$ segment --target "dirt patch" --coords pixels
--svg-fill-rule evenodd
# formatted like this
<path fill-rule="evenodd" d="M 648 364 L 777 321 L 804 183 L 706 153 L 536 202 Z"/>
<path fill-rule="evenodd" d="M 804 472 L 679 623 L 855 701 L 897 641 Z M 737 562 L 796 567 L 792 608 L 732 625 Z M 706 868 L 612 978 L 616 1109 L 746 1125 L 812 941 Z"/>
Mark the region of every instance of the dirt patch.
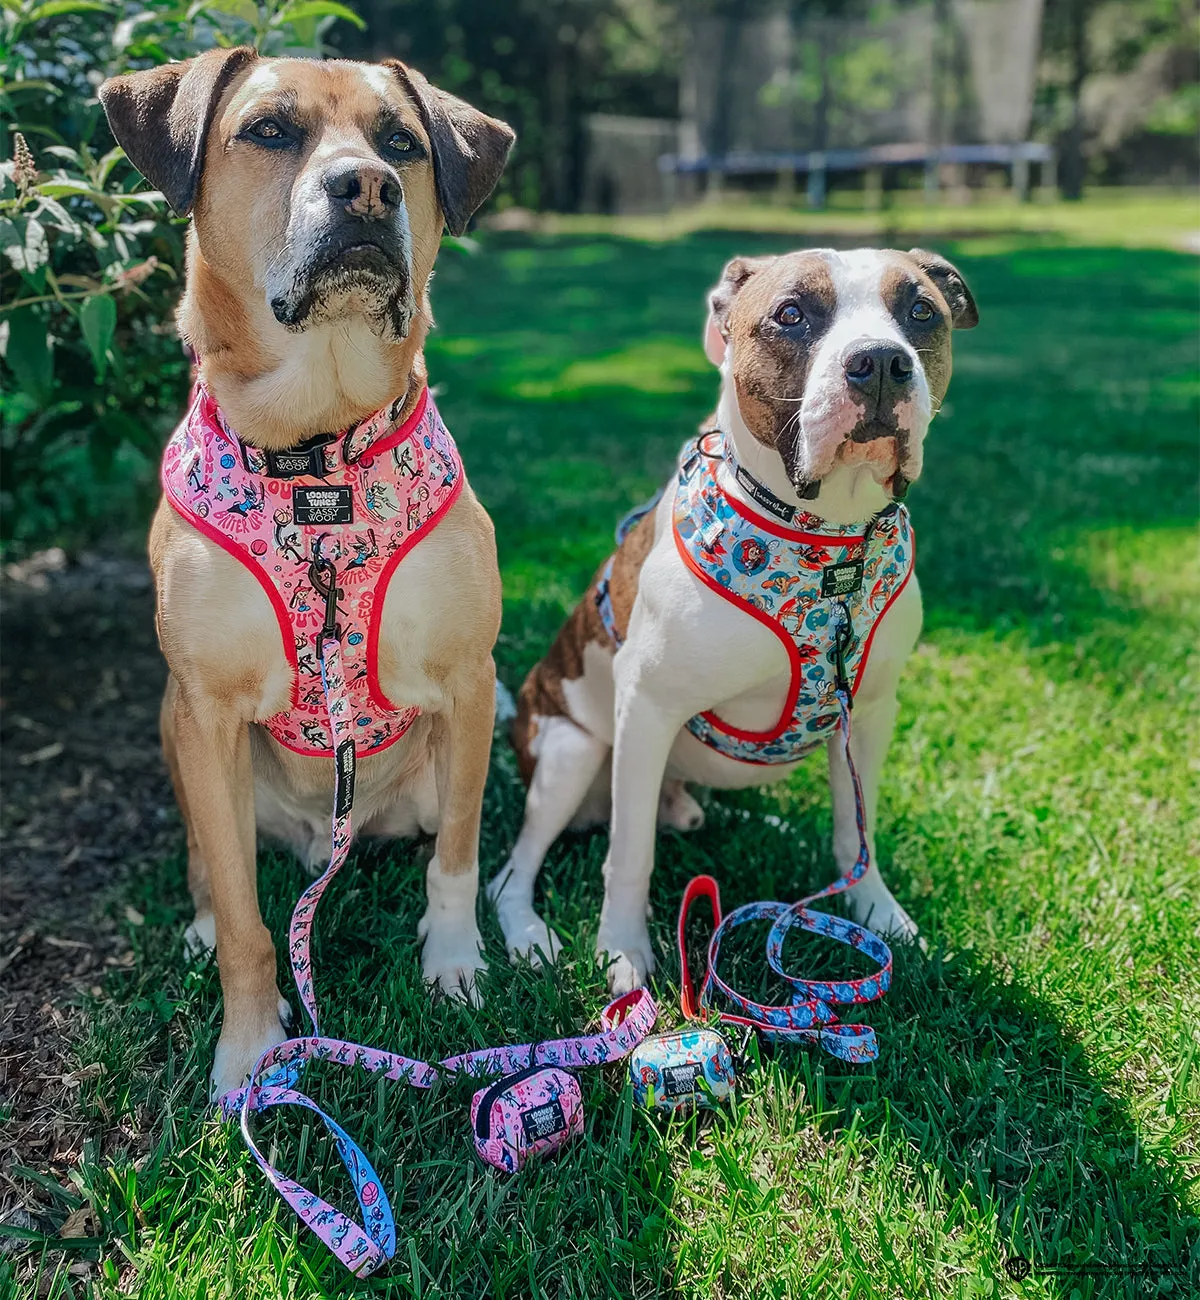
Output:
<path fill-rule="evenodd" d="M 182 835 L 159 747 L 156 713 L 166 671 L 154 638 L 152 581 L 144 559 L 84 555 L 72 561 L 53 550 L 5 568 L 0 584 L 0 791 L 0 1103 L 8 1114 L 0 1132 L 0 1219 L 50 1228 L 47 1203 L 28 1179 L 13 1175 L 14 1166 L 28 1166 L 59 1179 L 78 1161 L 85 1132 L 74 1103 L 84 1076 L 72 1051 L 79 1038 L 81 994 L 98 989 L 107 969 L 133 962 L 113 901 L 116 888 L 139 864 L 177 849 Z"/>

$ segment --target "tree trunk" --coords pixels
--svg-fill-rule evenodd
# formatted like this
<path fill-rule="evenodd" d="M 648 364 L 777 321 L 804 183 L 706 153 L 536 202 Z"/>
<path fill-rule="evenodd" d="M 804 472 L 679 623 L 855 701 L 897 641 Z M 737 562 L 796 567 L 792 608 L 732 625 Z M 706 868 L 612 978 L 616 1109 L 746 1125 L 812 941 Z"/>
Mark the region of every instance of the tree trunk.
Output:
<path fill-rule="evenodd" d="M 1072 65 L 1071 92 L 1072 122 L 1063 138 L 1060 171 L 1062 197 L 1069 200 L 1082 199 L 1086 165 L 1083 149 L 1084 128 L 1082 98 L 1083 87 L 1088 73 L 1087 25 L 1089 0 L 1072 0 L 1070 12 Z"/>

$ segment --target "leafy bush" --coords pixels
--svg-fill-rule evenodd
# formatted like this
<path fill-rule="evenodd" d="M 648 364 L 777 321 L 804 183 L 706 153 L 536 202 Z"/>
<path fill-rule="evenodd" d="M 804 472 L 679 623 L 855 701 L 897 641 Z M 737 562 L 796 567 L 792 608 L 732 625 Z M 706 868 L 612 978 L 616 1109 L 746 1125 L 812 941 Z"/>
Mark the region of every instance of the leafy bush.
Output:
<path fill-rule="evenodd" d="M 0 31 L 0 283 L 0 536 L 7 545 L 82 540 L 122 519 L 141 523 L 164 436 L 178 416 L 189 373 L 171 318 L 182 266 L 184 222 L 173 217 L 159 194 L 146 190 L 109 133 L 95 93 L 105 77 L 183 57 L 217 45 L 253 44 L 265 53 L 322 55 L 327 29 L 340 18 L 362 26 L 354 11 L 332 0 L 228 0 L 230 9 L 156 0 L 4 0 Z"/>

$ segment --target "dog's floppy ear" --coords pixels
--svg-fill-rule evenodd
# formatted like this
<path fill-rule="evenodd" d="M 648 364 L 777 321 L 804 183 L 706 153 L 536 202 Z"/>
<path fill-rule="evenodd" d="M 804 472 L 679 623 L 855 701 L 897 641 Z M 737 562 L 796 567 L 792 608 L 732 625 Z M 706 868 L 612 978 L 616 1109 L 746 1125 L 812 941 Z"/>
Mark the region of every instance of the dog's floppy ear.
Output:
<path fill-rule="evenodd" d="M 179 216 L 189 215 L 196 198 L 210 121 L 221 94 L 235 74 L 258 55 L 251 47 L 211 50 L 189 60 L 111 78 L 102 84 L 98 94 L 115 138 L 135 167 L 161 192 Z"/>
<path fill-rule="evenodd" d="M 724 269 L 720 282 L 709 292 L 709 310 L 704 333 L 704 344 L 706 356 L 718 368 L 723 362 L 729 335 L 728 328 L 729 312 L 738 293 L 748 280 L 773 259 L 769 257 L 754 258 L 738 257 L 731 260 Z"/>
<path fill-rule="evenodd" d="M 398 60 L 385 60 L 415 100 L 431 142 L 437 194 L 447 228 L 452 235 L 463 235 L 471 218 L 491 194 L 500 176 L 516 135 L 507 124 L 484 114 L 461 99 L 435 87 L 419 72 Z"/>
<path fill-rule="evenodd" d="M 979 322 L 977 305 L 962 275 L 949 261 L 937 254 L 916 248 L 910 250 L 908 256 L 931 278 L 942 294 L 950 310 L 953 329 L 973 329 Z"/>

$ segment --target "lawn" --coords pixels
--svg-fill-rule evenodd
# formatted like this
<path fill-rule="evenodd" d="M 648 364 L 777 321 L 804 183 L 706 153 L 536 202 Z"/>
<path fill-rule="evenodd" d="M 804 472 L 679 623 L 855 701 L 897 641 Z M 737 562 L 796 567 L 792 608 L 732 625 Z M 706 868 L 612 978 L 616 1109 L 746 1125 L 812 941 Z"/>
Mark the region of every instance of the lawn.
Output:
<path fill-rule="evenodd" d="M 220 1004 L 215 969 L 186 967 L 180 937 L 189 912 L 183 851 L 147 867 L 111 906 L 132 909 L 135 958 L 91 1003 L 79 1063 L 104 1067 L 83 1083 L 79 1105 L 122 1140 L 86 1149 L 79 1181 L 99 1216 L 99 1247 L 44 1258 L 45 1281 L 75 1258 L 101 1258 L 95 1294 L 249 1300 L 346 1294 L 403 1297 L 828 1297 L 1193 1295 L 1200 1284 L 1200 999 L 1196 881 L 1197 411 L 1195 258 L 1166 248 L 1126 249 L 1029 232 L 938 245 L 960 263 L 980 304 L 982 325 L 958 339 L 950 397 L 928 440 L 926 475 L 911 493 L 927 619 L 921 644 L 902 683 L 900 723 L 883 783 L 877 845 L 886 880 L 927 936 L 930 951 L 901 950 L 892 992 L 866 1015 L 879 1032 L 881 1059 L 865 1068 L 794 1048 L 763 1056 L 745 1073 L 736 1107 L 706 1124 L 660 1124 L 632 1110 L 619 1068 L 586 1074 L 587 1134 L 557 1161 L 509 1180 L 474 1160 L 466 1118 L 471 1085 L 449 1082 L 436 1097 L 313 1071 L 307 1080 L 385 1174 L 400 1241 L 391 1269 L 357 1283 L 296 1222 L 204 1102 Z M 607 551 L 616 518 L 664 479 L 678 446 L 713 405 L 716 378 L 699 348 L 703 294 L 729 256 L 794 247 L 797 235 L 720 230 L 641 240 L 594 232 L 484 236 L 476 255 L 447 251 L 438 270 L 430 370 L 473 483 L 495 520 L 506 596 L 499 674 L 514 691 Z M 508 966 L 494 916 L 480 903 L 490 963 L 483 1010 L 430 1002 L 420 982 L 416 927 L 424 892 L 418 847 L 402 844 L 360 848 L 321 908 L 316 953 L 326 1032 L 428 1057 L 592 1026 L 605 997 L 593 956 L 606 834 L 566 838 L 548 859 L 540 899 L 567 948 L 551 973 Z M 678 967 L 669 943 L 681 887 L 698 870 L 718 876 L 727 904 L 805 894 L 829 878 L 831 829 L 823 760 L 812 759 L 783 790 L 702 796 L 709 823 L 696 837 L 661 834 L 653 893 L 663 1022 L 676 1022 Z M 348 1194 L 320 1133 L 287 1113 L 258 1126 L 284 1166 L 335 1197 Z M 502 863 L 518 828 L 523 793 L 505 743 L 496 743 L 480 861 L 486 878 Z M 264 915 L 278 939 L 306 876 L 290 856 L 261 854 Z M 1003 1261 L 1018 1254 L 1047 1271 L 1011 1282 Z M 803 949 L 813 971 L 832 969 L 830 954 Z M 83 1294 L 61 1271 L 52 1293 Z"/>

